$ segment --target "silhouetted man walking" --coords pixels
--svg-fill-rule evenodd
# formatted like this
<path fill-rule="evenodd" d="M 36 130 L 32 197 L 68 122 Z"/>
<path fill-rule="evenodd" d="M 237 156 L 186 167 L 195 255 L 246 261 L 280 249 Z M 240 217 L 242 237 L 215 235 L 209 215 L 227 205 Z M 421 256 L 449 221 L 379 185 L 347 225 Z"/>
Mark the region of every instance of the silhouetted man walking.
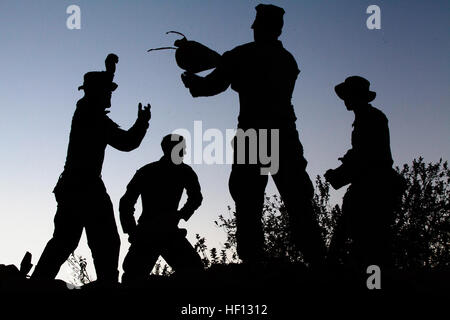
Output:
<path fill-rule="evenodd" d="M 303 155 L 303 148 L 298 136 L 295 123 L 296 119 L 291 99 L 299 69 L 293 56 L 286 50 L 278 39 L 282 31 L 284 10 L 276 6 L 259 4 L 256 8 L 257 14 L 253 24 L 254 42 L 242 45 L 224 53 L 216 69 L 204 78 L 188 72 L 182 75 L 183 82 L 190 90 L 193 97 L 215 95 L 226 90 L 230 86 L 239 93 L 240 109 L 238 128 L 247 131 L 255 129 L 269 129 L 269 136 L 273 129 L 279 130 L 279 169 L 271 174 L 284 202 L 289 215 L 291 231 L 294 241 L 308 262 L 321 262 L 325 249 L 318 224 L 312 209 L 313 185 L 306 171 L 307 162 Z M 264 193 L 268 180 L 267 175 L 261 174 L 262 162 L 253 164 L 249 161 L 242 163 L 235 160 L 245 158 L 253 148 L 249 142 L 243 150 L 238 148 L 236 137 L 234 143 L 235 158 L 229 182 L 229 188 L 236 205 L 237 240 L 239 257 L 245 262 L 257 262 L 264 259 L 264 236 L 262 228 L 261 218 L 264 201 Z M 272 145 L 267 145 L 268 150 L 275 150 Z M 259 135 L 256 143 L 261 147 Z"/>
<path fill-rule="evenodd" d="M 402 193 L 401 179 L 397 173 L 392 169 L 393 161 L 391 153 L 388 120 L 382 111 L 372 106 L 370 102 L 375 99 L 376 93 L 369 90 L 370 81 L 358 76 L 347 77 L 344 82 L 335 87 L 335 92 L 344 102 L 347 110 L 354 112 L 355 116 L 352 135 L 352 148 L 341 158 L 342 164 L 339 168 L 326 171 L 325 177 L 335 189 L 351 183 L 344 197 L 342 206 L 343 220 L 336 230 L 331 247 L 331 256 L 335 255 L 342 247 L 347 237 L 352 239 L 351 255 L 355 262 L 365 268 L 371 264 L 387 266 L 391 264 L 390 233 L 390 226 L 393 221 L 393 212 L 396 201 Z"/>
<path fill-rule="evenodd" d="M 186 238 L 186 230 L 177 227 L 181 218 L 187 221 L 201 204 L 202 196 L 197 176 L 191 167 L 182 162 L 185 151 L 185 142 L 182 136 L 171 134 L 164 137 L 161 144 L 164 155 L 160 160 L 149 164 L 138 170 L 128 185 L 127 190 L 120 202 L 120 215 L 123 231 L 128 234 L 131 245 L 123 264 L 124 273 L 122 279 L 123 283 L 135 284 L 147 278 L 152 270 L 160 254 L 179 275 L 188 272 L 199 272 L 203 270 L 203 264 L 198 254 Z M 133 215 L 135 203 L 140 195 L 141 197 L 143 210 L 137 225 Z M 184 189 L 187 193 L 187 200 L 182 208 L 178 210 L 179 203 Z"/>
<path fill-rule="evenodd" d="M 105 150 L 107 144 L 121 151 L 130 151 L 138 147 L 145 135 L 150 117 L 150 104 L 143 108 L 139 103 L 138 117 L 134 125 L 127 131 L 120 129 L 118 125 L 109 118 L 106 109 L 111 107 L 111 94 L 118 86 L 113 81 L 115 66 L 118 62 L 118 57 L 113 54 L 109 54 L 105 61 L 106 71 L 98 72 L 89 72 L 84 75 L 84 83 L 79 89 L 83 89 L 85 94 L 78 102 L 73 118 L 65 167 L 53 192 L 58 203 L 58 207 L 54 220 L 55 227 L 53 237 L 46 246 L 32 276 L 35 279 L 46 280 L 55 279 L 60 267 L 77 247 L 84 227 L 86 231 L 88 243 L 91 250 L 99 283 L 114 283 L 118 281 L 118 261 L 120 245 L 120 241 L 114 216 L 113 207 L 101 178 L 101 173 Z"/>

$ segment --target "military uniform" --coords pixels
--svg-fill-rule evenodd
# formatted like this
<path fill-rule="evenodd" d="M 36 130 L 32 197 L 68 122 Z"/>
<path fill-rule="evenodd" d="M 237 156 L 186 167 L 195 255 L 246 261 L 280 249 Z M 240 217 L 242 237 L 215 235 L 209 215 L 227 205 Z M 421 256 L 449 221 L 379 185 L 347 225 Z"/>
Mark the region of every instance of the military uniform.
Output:
<path fill-rule="evenodd" d="M 366 267 L 372 264 L 387 266 L 391 264 L 391 233 L 390 228 L 394 218 L 393 211 L 402 192 L 401 179 L 392 167 L 393 161 L 391 153 L 388 120 L 382 111 L 367 103 L 356 108 L 351 141 L 353 147 L 341 158 L 342 164 L 338 169 L 343 185 L 351 183 L 344 196 L 342 208 L 343 219 L 338 227 L 331 246 L 331 253 L 334 254 L 341 249 L 348 236 L 352 240 L 351 252 L 352 260 Z M 366 91 L 368 90 L 369 82 L 361 77 L 349 77 L 344 84 L 349 86 L 361 84 L 360 88 L 353 94 L 357 94 L 361 87 L 367 86 Z M 371 96 L 369 101 L 375 97 L 374 92 Z M 341 91 L 337 90 L 339 96 Z M 348 98 L 341 96 L 344 100 Z"/>
<path fill-rule="evenodd" d="M 122 278 L 122 282 L 135 283 L 147 278 L 160 255 L 171 265 L 176 272 L 181 273 L 188 271 L 203 271 L 203 264 L 198 254 L 186 238 L 186 230 L 177 228 L 178 223 L 181 218 L 187 221 L 201 204 L 202 200 L 201 191 L 197 176 L 191 167 L 183 163 L 176 165 L 164 157 L 157 161 L 149 164 L 138 170 L 128 185 L 127 190 L 120 202 L 120 214 L 123 231 L 130 235 L 131 245 L 123 263 L 124 274 Z M 135 203 L 141 195 L 143 210 L 137 225 L 133 216 Z M 184 206 L 178 211 L 179 202 L 185 189 L 187 193 L 187 200 Z"/>
<path fill-rule="evenodd" d="M 295 59 L 283 46 L 281 41 L 256 41 L 239 46 L 223 54 L 216 69 L 204 78 L 192 76 L 188 85 L 192 96 L 211 96 L 226 90 L 229 86 L 239 94 L 240 110 L 237 127 L 244 130 L 251 129 L 279 129 L 279 168 L 277 172 L 272 172 L 272 176 L 286 207 L 290 220 L 291 233 L 297 246 L 309 262 L 318 262 L 323 256 L 325 251 L 318 223 L 312 209 L 313 185 L 306 171 L 307 162 L 303 155 L 303 148 L 298 136 L 295 123 L 296 118 L 291 101 L 292 95 L 299 70 Z M 235 158 L 229 182 L 230 192 L 236 205 L 237 241 L 239 257 L 245 261 L 257 261 L 263 258 L 264 237 L 261 220 L 264 198 L 264 193 L 268 180 L 267 175 L 261 175 L 261 164 L 239 164 L 235 161 L 239 156 L 235 147 Z M 278 23 L 275 29 L 282 26 L 279 15 L 283 13 L 282 9 L 274 6 L 258 5 L 258 12 L 253 27 L 259 27 L 266 22 L 270 25 L 265 27 L 269 28 Z M 277 17 L 267 21 L 267 15 Z M 244 151 L 248 154 L 248 146 Z"/>
<path fill-rule="evenodd" d="M 48 280 L 54 279 L 59 271 L 60 267 L 77 247 L 84 227 L 93 258 L 98 280 L 108 282 L 118 282 L 118 264 L 120 241 L 115 221 L 113 207 L 101 177 L 101 173 L 105 150 L 107 145 L 122 151 L 130 151 L 138 147 L 145 135 L 148 125 L 148 120 L 139 117 L 134 125 L 127 131 L 123 130 L 107 116 L 107 111 L 91 102 L 88 97 L 84 97 L 78 101 L 72 121 L 68 150 L 64 169 L 54 190 L 55 197 L 58 203 L 58 207 L 54 220 L 55 227 L 52 239 L 48 242 L 32 276 L 36 279 Z M 106 82 L 111 84 L 112 76 L 106 72 L 92 72 L 85 75 L 85 86 L 88 78 L 100 88 L 105 77 L 110 79 Z"/>
<path fill-rule="evenodd" d="M 397 190 L 393 180 L 396 176 L 392 169 L 393 161 L 390 148 L 388 122 L 386 116 L 379 110 L 370 105 L 356 115 L 352 135 L 352 147 L 343 158 L 343 165 L 348 168 L 351 184 L 344 196 L 342 208 L 348 235 L 353 241 L 351 250 L 353 258 L 365 266 L 373 264 L 385 266 L 391 264 L 390 252 L 391 234 L 390 228 L 394 218 L 393 212 L 395 204 Z"/>

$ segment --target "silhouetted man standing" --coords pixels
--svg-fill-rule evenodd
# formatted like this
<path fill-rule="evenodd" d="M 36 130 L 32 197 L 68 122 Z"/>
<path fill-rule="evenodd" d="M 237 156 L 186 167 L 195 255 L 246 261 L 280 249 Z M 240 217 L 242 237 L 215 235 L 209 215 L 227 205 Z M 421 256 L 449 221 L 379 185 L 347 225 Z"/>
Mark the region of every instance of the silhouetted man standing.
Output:
<path fill-rule="evenodd" d="M 164 155 L 160 160 L 149 164 L 138 170 L 128 185 L 127 190 L 120 202 L 120 215 L 123 231 L 128 234 L 131 245 L 123 264 L 124 273 L 122 279 L 122 283 L 136 284 L 148 277 L 160 255 L 167 261 L 177 273 L 198 272 L 203 271 L 203 264 L 198 254 L 186 238 L 186 230 L 177 228 L 181 218 L 187 221 L 201 204 L 202 196 L 197 176 L 191 167 L 182 162 L 185 151 L 185 142 L 182 136 L 171 134 L 164 137 L 161 144 Z M 140 195 L 141 197 L 143 210 L 137 226 L 133 215 L 135 203 Z M 178 210 L 179 203 L 184 190 L 187 192 L 187 200 L 182 208 Z"/>
<path fill-rule="evenodd" d="M 342 206 L 343 220 L 337 229 L 331 247 L 331 253 L 332 257 L 343 245 L 348 236 L 352 239 L 351 255 L 354 262 L 365 268 L 370 265 L 386 266 L 391 264 L 390 233 L 390 226 L 393 221 L 393 212 L 396 201 L 402 193 L 401 179 L 392 168 L 393 162 L 391 153 L 388 120 L 383 112 L 372 106 L 370 102 L 375 99 L 376 93 L 369 90 L 370 81 L 358 76 L 347 77 L 344 82 L 335 87 L 335 92 L 344 102 L 347 110 L 354 112 L 355 116 L 352 135 L 352 148 L 341 158 L 342 164 L 339 168 L 326 171 L 325 177 L 335 189 L 351 183 L 344 197 Z"/>
<path fill-rule="evenodd" d="M 282 31 L 284 10 L 276 6 L 259 4 L 256 8 L 257 14 L 253 24 L 254 42 L 242 45 L 224 53 L 216 69 L 204 78 L 190 73 L 184 73 L 181 79 L 194 97 L 215 95 L 226 90 L 230 86 L 239 93 L 240 109 L 238 128 L 245 131 L 262 129 L 278 130 L 279 136 L 279 169 L 271 174 L 284 202 L 289 215 L 291 231 L 294 241 L 308 262 L 320 262 L 324 255 L 324 245 L 312 206 L 313 185 L 306 171 L 307 162 L 303 155 L 303 148 L 298 136 L 295 123 L 296 119 L 291 99 L 299 69 L 295 60 L 278 39 Z M 242 163 L 235 160 L 246 158 L 241 152 L 248 154 L 252 147 L 249 142 L 244 150 L 237 148 L 237 135 L 233 142 L 235 158 L 229 182 L 230 192 L 236 204 L 237 241 L 239 257 L 245 262 L 257 262 L 264 259 L 264 237 L 261 220 L 264 198 L 264 193 L 268 180 L 267 175 L 261 173 L 262 162 L 253 164 L 249 161 Z M 275 150 L 272 145 L 267 145 L 268 150 Z M 259 135 L 256 143 L 261 147 Z"/>
<path fill-rule="evenodd" d="M 111 94 L 118 86 L 113 81 L 115 66 L 118 62 L 118 57 L 113 54 L 109 54 L 105 61 L 106 71 L 100 72 L 89 72 L 84 75 L 84 83 L 79 89 L 83 89 L 85 94 L 78 102 L 73 118 L 65 167 L 53 192 L 58 203 L 58 207 L 54 220 L 55 227 L 53 237 L 48 243 L 31 278 L 42 280 L 50 280 L 55 278 L 61 266 L 78 245 L 84 227 L 85 229 L 89 246 L 91 250 L 99 283 L 114 283 L 118 281 L 118 261 L 120 245 L 120 241 L 114 216 L 113 207 L 101 178 L 101 173 L 105 150 L 107 144 L 121 151 L 130 151 L 138 147 L 145 135 L 150 117 L 150 104 L 143 108 L 139 103 L 138 117 L 134 125 L 127 131 L 120 129 L 118 125 L 109 118 L 106 109 L 111 107 Z"/>

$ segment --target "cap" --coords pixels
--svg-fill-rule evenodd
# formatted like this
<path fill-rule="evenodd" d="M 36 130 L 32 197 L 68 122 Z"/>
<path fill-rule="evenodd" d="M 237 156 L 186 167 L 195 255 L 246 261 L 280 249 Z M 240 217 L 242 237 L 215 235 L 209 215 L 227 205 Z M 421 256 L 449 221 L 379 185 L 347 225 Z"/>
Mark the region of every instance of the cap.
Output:
<path fill-rule="evenodd" d="M 283 16 L 285 12 L 282 8 L 274 5 L 268 4 L 270 5 L 264 4 L 260 4 L 255 7 L 256 11 L 256 16 L 254 21 L 251 27 L 254 28 L 261 28 L 274 30 L 281 31 L 283 24 Z"/>

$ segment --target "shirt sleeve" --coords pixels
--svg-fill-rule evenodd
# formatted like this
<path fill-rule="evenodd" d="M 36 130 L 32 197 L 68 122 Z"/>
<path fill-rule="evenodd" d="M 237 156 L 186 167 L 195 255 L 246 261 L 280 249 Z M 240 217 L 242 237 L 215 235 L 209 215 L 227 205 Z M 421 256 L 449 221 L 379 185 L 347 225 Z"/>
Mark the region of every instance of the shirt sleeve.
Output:
<path fill-rule="evenodd" d="M 218 94 L 226 90 L 230 86 L 231 82 L 231 76 L 230 76 L 232 65 L 232 55 L 230 52 L 226 52 L 221 57 L 218 65 L 211 73 L 204 77 L 197 76 L 189 89 L 193 97 L 206 96 L 213 96 Z"/>
<path fill-rule="evenodd" d="M 120 200 L 119 208 L 121 225 L 124 233 L 132 233 L 136 228 L 136 221 L 134 215 L 135 209 L 135 205 L 140 195 L 141 191 L 141 187 L 140 178 L 141 172 L 138 170 L 129 183 L 127 189 L 125 193 Z"/>
<path fill-rule="evenodd" d="M 187 200 L 184 206 L 180 210 L 180 215 L 186 222 L 200 206 L 202 202 L 203 198 L 201 192 L 201 188 L 196 173 L 189 166 L 186 173 L 185 182 L 185 187 L 187 194 Z"/>
<path fill-rule="evenodd" d="M 124 130 L 120 128 L 117 124 L 108 117 L 106 117 L 107 137 L 107 143 L 113 147 L 121 151 L 130 151 L 135 149 L 139 146 L 145 135 L 148 127 L 148 122 L 137 119 L 133 126 L 128 130 Z"/>

